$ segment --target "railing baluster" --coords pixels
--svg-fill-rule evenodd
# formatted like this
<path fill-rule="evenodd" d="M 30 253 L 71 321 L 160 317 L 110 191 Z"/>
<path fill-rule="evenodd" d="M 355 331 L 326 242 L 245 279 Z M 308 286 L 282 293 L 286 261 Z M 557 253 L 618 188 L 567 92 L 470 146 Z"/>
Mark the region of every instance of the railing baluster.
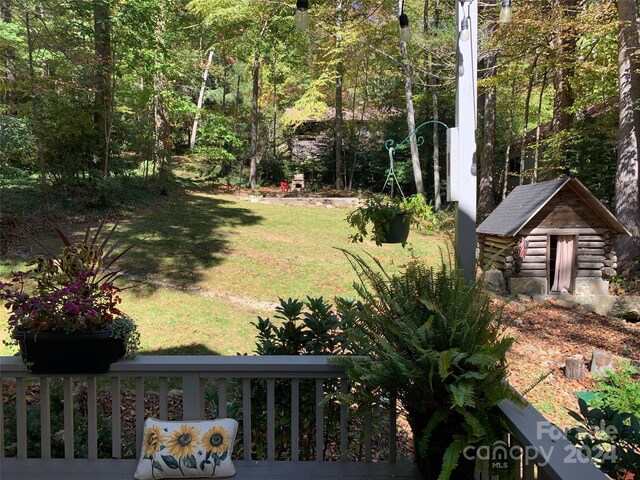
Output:
<path fill-rule="evenodd" d="M 389 424 L 389 463 L 396 463 L 397 449 L 397 402 L 395 396 L 391 396 L 390 401 Z"/>
<path fill-rule="evenodd" d="M 87 378 L 87 421 L 88 459 L 97 459 L 97 446 L 98 442 L 97 425 L 97 405 L 96 378 L 92 376 Z"/>
<path fill-rule="evenodd" d="M 72 377 L 63 377 L 64 424 L 64 453 L 65 459 L 70 459 L 74 458 L 74 435 L 73 400 L 73 381 Z"/>
<path fill-rule="evenodd" d="M 340 405 L 340 461 L 347 461 L 348 457 L 348 404 L 343 400 L 341 400 Z M 347 394 L 349 389 L 347 379 L 343 378 L 341 381 L 340 390 L 342 394 Z"/>
<path fill-rule="evenodd" d="M 168 421 L 168 382 L 167 377 L 159 377 L 159 414 L 160 420 Z"/>
<path fill-rule="evenodd" d="M 111 382 L 112 417 L 112 424 L 111 428 L 112 432 L 112 458 L 121 458 L 121 446 L 122 442 L 121 431 L 121 403 L 120 396 L 121 398 L 120 377 L 112 377 Z"/>
<path fill-rule="evenodd" d="M 267 459 L 271 461 L 275 460 L 275 381 L 272 377 L 266 380 L 267 384 Z"/>
<path fill-rule="evenodd" d="M 522 458 L 514 458 L 510 459 L 508 454 L 506 460 L 511 460 L 509 463 L 509 478 L 515 478 L 519 479 L 523 478 L 522 475 Z M 512 451 L 512 447 L 520 447 L 522 452 L 522 447 L 517 441 L 513 435 L 505 435 L 505 442 L 508 446 L 509 451 Z"/>
<path fill-rule="evenodd" d="M 365 414 L 364 437 L 364 461 L 368 463 L 372 461 L 372 416 L 371 412 L 367 410 Z"/>
<path fill-rule="evenodd" d="M 5 454 L 4 449 L 4 427 L 5 429 L 4 420 L 4 408 L 0 408 L 0 459 L 4 458 Z M 4 378 L 0 375 L 0 399 L 4 399 L 3 387 L 4 385 Z"/>
<path fill-rule="evenodd" d="M 207 386 L 208 380 L 205 378 L 200 378 L 199 383 L 199 392 L 201 392 L 199 402 L 200 414 L 198 418 L 202 419 L 206 419 L 206 407 L 205 394 Z"/>
<path fill-rule="evenodd" d="M 242 382 L 243 386 L 242 392 L 242 398 L 243 412 L 242 416 L 243 422 L 243 442 L 244 460 L 251 461 L 251 379 L 245 377 Z"/>
<path fill-rule="evenodd" d="M 220 378 L 217 383 L 218 393 L 218 413 L 220 418 L 227 418 L 227 382 L 226 378 Z"/>
<path fill-rule="evenodd" d="M 26 402 L 26 394 L 25 377 L 18 377 L 16 380 L 16 405 L 17 449 L 17 457 L 22 459 L 27 458 L 27 425 Z"/>
<path fill-rule="evenodd" d="M 292 379 L 291 396 L 291 461 L 299 461 L 299 390 L 300 380 L 296 378 Z"/>
<path fill-rule="evenodd" d="M 50 403 L 50 381 L 48 377 L 40 377 L 40 414 L 41 458 L 46 459 L 51 459 L 51 426 Z M 2 398 L 1 393 L 0 398 Z"/>
<path fill-rule="evenodd" d="M 523 477 L 522 475 L 523 480 L 535 480 L 535 463 L 531 460 L 523 460 Z"/>
<path fill-rule="evenodd" d="M 323 461 L 324 428 L 323 407 L 322 401 L 323 399 L 323 381 L 320 377 L 315 380 L 315 405 L 316 427 L 316 461 Z"/>
<path fill-rule="evenodd" d="M 143 377 L 135 377 L 135 406 L 136 428 L 136 456 L 140 451 L 143 439 L 144 423 L 144 381 Z"/>
<path fill-rule="evenodd" d="M 183 387 L 183 421 L 196 420 L 199 418 L 201 409 L 201 403 L 200 380 L 198 373 L 188 373 L 183 375 L 182 381 Z"/>

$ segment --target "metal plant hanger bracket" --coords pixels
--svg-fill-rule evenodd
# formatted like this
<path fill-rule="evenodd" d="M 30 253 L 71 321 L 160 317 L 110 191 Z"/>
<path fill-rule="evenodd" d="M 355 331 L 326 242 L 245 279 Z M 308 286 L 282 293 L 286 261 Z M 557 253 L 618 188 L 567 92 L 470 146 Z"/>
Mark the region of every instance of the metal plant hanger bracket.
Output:
<path fill-rule="evenodd" d="M 446 129 L 450 128 L 446 124 L 438 120 L 430 120 L 425 122 L 424 122 L 417 127 L 405 138 L 397 145 L 393 139 L 386 140 L 384 144 L 388 152 L 390 164 L 388 174 L 381 192 L 383 192 L 391 179 L 391 188 L 393 191 L 393 181 L 396 184 L 404 200 L 405 197 L 395 173 L 394 162 L 394 154 L 397 150 L 401 150 L 407 148 L 409 140 L 423 127 L 430 124 L 435 124 L 442 125 Z M 417 136 L 416 144 L 418 148 L 424 144 L 424 136 Z"/>

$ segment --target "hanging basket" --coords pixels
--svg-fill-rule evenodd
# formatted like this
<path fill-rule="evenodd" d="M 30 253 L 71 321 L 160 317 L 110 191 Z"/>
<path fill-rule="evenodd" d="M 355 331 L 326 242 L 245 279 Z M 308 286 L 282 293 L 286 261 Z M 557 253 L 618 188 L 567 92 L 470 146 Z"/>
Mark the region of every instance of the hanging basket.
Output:
<path fill-rule="evenodd" d="M 106 373 L 109 369 L 111 364 L 123 356 L 126 351 L 123 339 L 111 337 L 111 332 L 107 330 L 85 333 L 41 332 L 36 335 L 28 332 L 16 330 L 12 336 L 18 341 L 22 358 L 30 373 L 39 374 L 95 374 Z"/>
<path fill-rule="evenodd" d="M 391 221 L 388 231 L 382 243 L 406 243 L 410 229 L 410 214 L 403 212 L 397 212 Z"/>

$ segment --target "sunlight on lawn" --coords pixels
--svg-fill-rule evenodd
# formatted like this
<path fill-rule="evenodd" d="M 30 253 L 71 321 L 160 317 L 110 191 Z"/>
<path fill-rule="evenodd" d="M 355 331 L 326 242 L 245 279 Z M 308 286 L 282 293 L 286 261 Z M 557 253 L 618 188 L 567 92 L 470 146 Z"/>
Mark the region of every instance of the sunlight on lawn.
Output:
<path fill-rule="evenodd" d="M 199 288 L 209 292 L 207 296 L 155 286 L 124 291 L 122 309 L 138 321 L 144 353 L 222 354 L 251 353 L 254 347 L 254 330 L 250 323 L 259 315 L 272 316 L 274 312 L 259 311 L 252 301 L 278 302 L 278 298 L 299 298 L 323 296 L 331 302 L 336 295 L 353 297 L 355 276 L 347 259 L 337 248 L 343 248 L 356 253 L 370 253 L 392 271 L 408 261 L 412 254 L 423 258 L 427 264 L 440 262 L 441 249 L 446 249 L 444 237 L 434 235 L 426 236 L 412 230 L 407 248 L 396 245 L 375 246 L 373 242 L 354 244 L 348 242 L 349 228 L 345 220 L 348 209 L 272 205 L 242 201 L 228 195 L 211 195 L 199 193 L 176 196 L 159 204 L 139 210 L 121 223 L 115 235 L 122 241 L 121 248 L 134 242 L 141 242 L 119 261 L 119 266 L 134 275 L 167 282 L 182 288 Z M 0 265 L 0 278 L 7 278 L 11 271 L 24 268 L 24 259 L 4 259 Z M 84 224 L 69 228 L 77 234 L 84 232 Z M 0 348 L 2 355 L 14 352 L 3 344 Z M 224 301 L 224 296 L 236 296 L 236 303 Z M 49 244 L 57 244 L 52 233 L 51 238 L 41 239 Z M 3 331 L 0 339 L 7 339 Z"/>

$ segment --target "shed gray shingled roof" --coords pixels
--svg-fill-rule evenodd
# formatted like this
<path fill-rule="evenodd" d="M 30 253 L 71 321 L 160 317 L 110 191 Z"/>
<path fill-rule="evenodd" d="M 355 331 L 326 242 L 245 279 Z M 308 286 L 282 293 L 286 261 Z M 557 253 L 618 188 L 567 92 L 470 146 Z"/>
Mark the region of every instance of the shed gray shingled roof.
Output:
<path fill-rule="evenodd" d="M 579 181 L 571 178 L 565 178 L 533 184 L 524 185 L 516 187 L 507 197 L 485 220 L 477 229 L 477 233 L 498 235 L 508 237 L 515 236 L 542 207 L 560 190 L 569 183 L 580 192 L 583 199 L 594 211 L 618 233 L 629 235 L 628 231 Z"/>

